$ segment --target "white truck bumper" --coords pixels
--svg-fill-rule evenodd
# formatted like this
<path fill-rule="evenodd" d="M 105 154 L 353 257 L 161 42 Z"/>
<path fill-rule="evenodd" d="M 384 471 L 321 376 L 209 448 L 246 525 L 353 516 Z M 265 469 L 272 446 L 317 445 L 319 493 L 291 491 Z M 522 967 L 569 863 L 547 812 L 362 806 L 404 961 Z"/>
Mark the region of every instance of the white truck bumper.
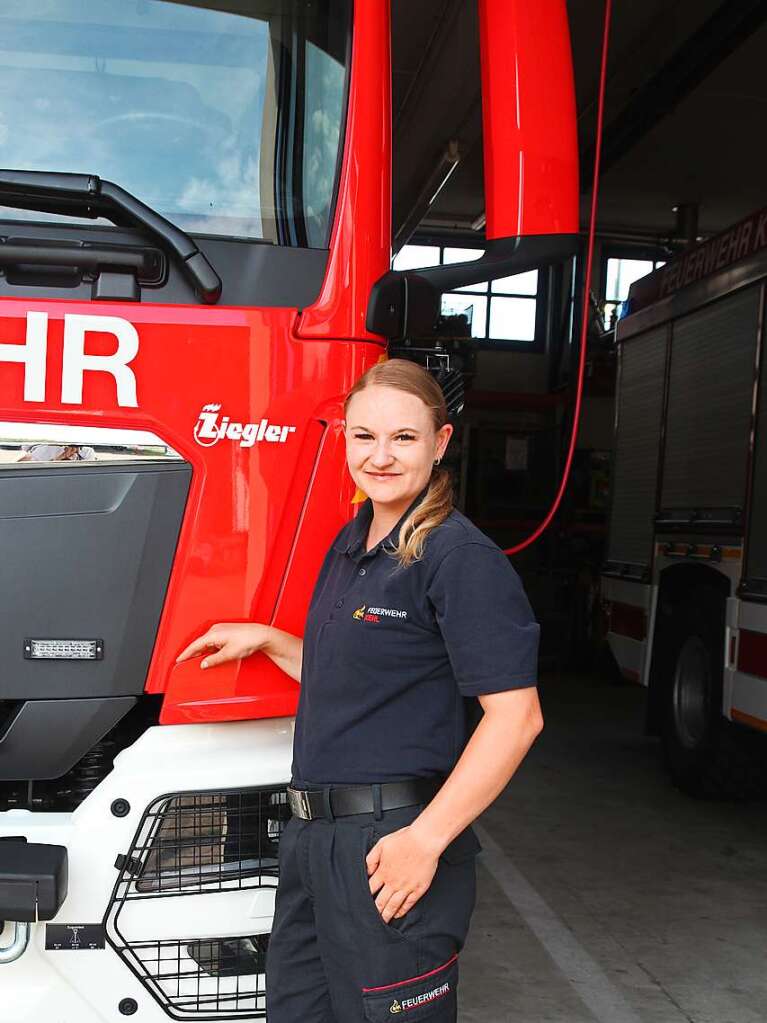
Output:
<path fill-rule="evenodd" d="M 3 1023 L 92 1023 L 120 1020 L 131 1008 L 144 1023 L 169 1019 L 264 1018 L 264 975 L 247 971 L 238 977 L 237 954 L 230 951 L 271 930 L 276 882 L 275 859 L 250 858 L 246 875 L 228 851 L 235 827 L 231 790 L 263 789 L 258 806 L 280 803 L 278 790 L 290 782 L 293 718 L 221 724 L 153 727 L 116 758 L 113 770 L 73 814 L 58 814 L 13 810 L 0 814 L 0 839 L 23 836 L 28 842 L 66 846 L 68 856 L 68 893 L 54 921 L 33 924 L 27 949 L 15 961 L 0 963 L 0 998 Z M 0 948 L 11 944 L 16 926 L 8 921 L 0 934 Z M 259 826 L 275 835 L 271 809 Z M 246 818 L 252 828 L 259 813 L 249 803 Z M 168 870 L 161 869 L 156 842 L 161 842 Z M 133 849 L 130 869 L 115 867 Z M 253 995 L 235 1002 L 236 992 Z M 221 968 L 225 938 L 227 965 Z"/>

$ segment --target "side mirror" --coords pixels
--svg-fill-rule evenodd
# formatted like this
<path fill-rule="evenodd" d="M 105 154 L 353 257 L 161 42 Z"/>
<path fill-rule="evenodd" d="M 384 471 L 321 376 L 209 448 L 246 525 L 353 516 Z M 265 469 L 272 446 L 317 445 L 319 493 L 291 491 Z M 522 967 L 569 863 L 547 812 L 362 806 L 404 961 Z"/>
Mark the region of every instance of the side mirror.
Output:
<path fill-rule="evenodd" d="M 366 320 L 367 330 L 395 340 L 430 334 L 438 318 L 442 292 L 507 276 L 562 261 L 578 249 L 578 159 L 575 97 L 569 29 L 565 0 L 479 0 L 483 120 L 483 132 L 487 245 L 483 258 L 467 263 L 385 274 L 372 289 Z"/>

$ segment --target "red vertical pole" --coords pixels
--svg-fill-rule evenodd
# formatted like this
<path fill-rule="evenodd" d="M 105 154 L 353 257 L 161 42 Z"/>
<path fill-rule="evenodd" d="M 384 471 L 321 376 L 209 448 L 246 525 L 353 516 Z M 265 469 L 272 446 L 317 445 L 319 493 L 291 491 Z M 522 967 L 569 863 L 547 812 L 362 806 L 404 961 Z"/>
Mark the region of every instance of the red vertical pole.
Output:
<path fill-rule="evenodd" d="M 479 0 L 487 239 L 546 234 L 576 234 L 579 228 L 578 191 L 578 155 L 572 59 L 566 0 Z"/>

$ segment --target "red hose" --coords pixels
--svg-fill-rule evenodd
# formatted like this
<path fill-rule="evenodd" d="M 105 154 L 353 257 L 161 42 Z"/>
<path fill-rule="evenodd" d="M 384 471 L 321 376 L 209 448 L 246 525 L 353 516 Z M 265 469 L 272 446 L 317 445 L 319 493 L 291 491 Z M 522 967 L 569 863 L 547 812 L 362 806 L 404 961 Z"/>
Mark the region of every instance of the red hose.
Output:
<path fill-rule="evenodd" d="M 598 194 L 608 48 L 611 17 L 612 0 L 605 0 L 604 26 L 599 87 L 590 221 L 588 240 L 579 357 L 572 430 L 567 457 L 560 485 L 549 512 L 532 534 L 515 546 L 504 551 L 508 556 L 517 553 L 529 546 L 547 529 L 558 510 L 568 482 L 577 439 L 582 400 L 587 344 L 587 334 L 589 318 L 589 302 L 598 199 Z"/>

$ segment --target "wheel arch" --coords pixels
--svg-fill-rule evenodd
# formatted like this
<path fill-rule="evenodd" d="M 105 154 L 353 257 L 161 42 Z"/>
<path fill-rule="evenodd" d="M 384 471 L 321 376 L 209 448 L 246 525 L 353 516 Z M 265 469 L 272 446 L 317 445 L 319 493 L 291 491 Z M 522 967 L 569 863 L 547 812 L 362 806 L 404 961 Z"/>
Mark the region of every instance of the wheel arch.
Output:
<path fill-rule="evenodd" d="M 704 601 L 721 613 L 723 626 L 727 599 L 731 594 L 731 583 L 729 578 L 711 566 L 700 564 L 673 564 L 663 569 L 659 576 L 657 600 L 650 658 L 648 697 L 646 708 L 645 733 L 651 735 L 660 735 L 665 660 L 678 618 L 679 608 L 691 600 Z"/>

